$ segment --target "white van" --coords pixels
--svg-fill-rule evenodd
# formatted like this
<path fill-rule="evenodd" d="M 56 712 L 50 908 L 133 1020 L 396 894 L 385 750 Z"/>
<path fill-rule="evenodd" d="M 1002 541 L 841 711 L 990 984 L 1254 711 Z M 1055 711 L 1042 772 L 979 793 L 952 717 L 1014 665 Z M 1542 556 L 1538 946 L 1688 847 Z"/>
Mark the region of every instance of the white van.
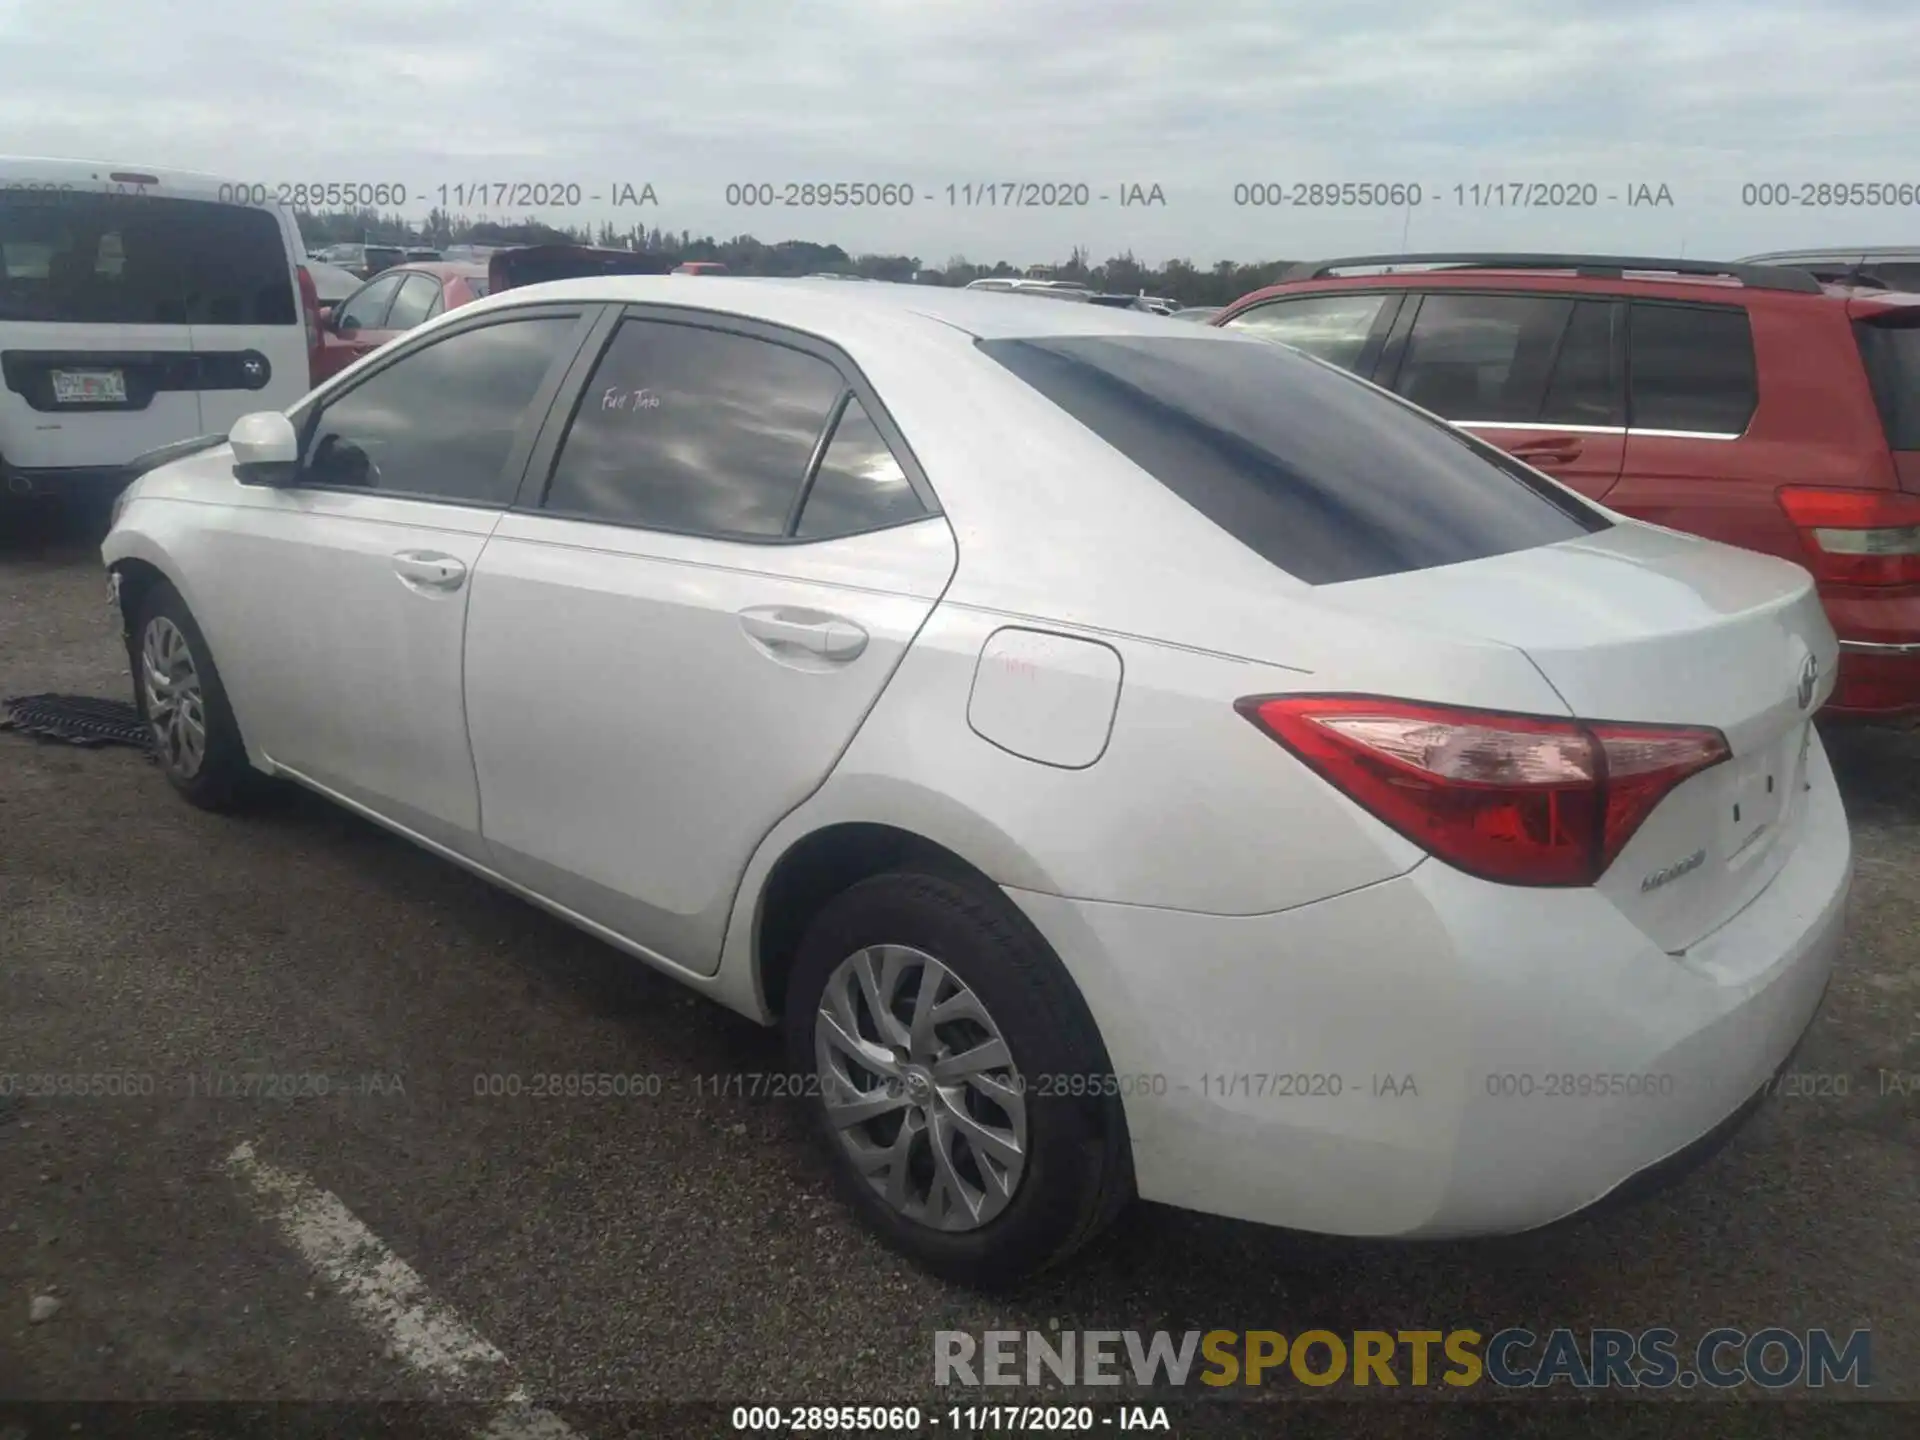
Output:
<path fill-rule="evenodd" d="M 292 215 L 254 187 L 194 174 L 106 163 L 0 156 L 0 478 L 4 494 L 114 492 L 124 480 L 120 468 L 145 452 L 193 437 L 224 432 L 244 413 L 290 407 L 309 390 L 311 341 L 318 336 L 318 310 L 302 267 L 305 251 Z"/>

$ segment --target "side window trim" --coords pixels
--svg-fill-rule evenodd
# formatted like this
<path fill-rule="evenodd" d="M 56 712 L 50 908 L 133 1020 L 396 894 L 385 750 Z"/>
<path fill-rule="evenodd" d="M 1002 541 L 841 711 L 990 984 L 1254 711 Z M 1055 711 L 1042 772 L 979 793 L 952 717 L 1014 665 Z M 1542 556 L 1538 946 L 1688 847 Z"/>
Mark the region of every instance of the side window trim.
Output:
<path fill-rule="evenodd" d="M 1531 418 L 1533 422 L 1544 425 L 1543 415 L 1557 376 L 1559 365 L 1574 327 L 1576 317 L 1580 312 L 1580 302 L 1569 306 L 1543 367 L 1543 375 L 1539 398 Z M 1611 336 L 1609 336 L 1609 354 L 1611 354 Z"/>
<path fill-rule="evenodd" d="M 620 323 L 630 319 L 691 326 L 782 345 L 826 362 L 838 372 L 845 392 L 861 404 L 907 477 L 925 511 L 920 520 L 944 514 L 926 473 L 869 381 L 846 353 L 820 337 L 773 323 L 693 306 L 646 303 L 606 306 L 607 315 L 587 341 L 557 394 L 529 456 L 527 470 L 510 510 L 652 533 L 681 534 L 745 545 L 784 546 L 830 543 L 827 538 L 802 538 L 795 535 L 717 537 L 691 531 L 676 531 L 598 516 L 578 516 L 546 509 L 545 502 L 564 440 L 578 412 L 592 374 L 608 350 Z M 824 457 L 832 427 L 823 429 L 801 488 L 807 490 Z M 836 422 L 848 402 L 844 395 L 831 416 Z M 798 510 L 789 514 L 789 527 L 798 521 Z"/>
<path fill-rule="evenodd" d="M 1402 290 L 1386 292 L 1387 298 L 1357 357 L 1353 373 L 1369 379 L 1381 360 L 1389 338 L 1397 326 L 1399 314 L 1408 302 L 1408 292 Z"/>
<path fill-rule="evenodd" d="M 433 335 L 408 343 L 366 375 L 357 377 L 352 385 L 326 394 L 321 402 L 293 414 L 302 479 L 294 488 L 319 493 L 370 494 L 363 488 L 311 482 L 305 479 L 305 465 L 320 421 L 329 407 L 412 355 L 455 338 L 497 325 L 543 319 L 576 319 L 576 327 L 560 349 L 567 362 L 553 364 L 527 407 L 529 419 L 538 412 L 540 424 L 523 423 L 502 465 L 502 476 L 516 476 L 516 489 L 524 483 L 528 457 L 562 383 L 571 370 L 603 306 L 535 305 L 495 312 L 436 331 Z M 389 498 L 468 509 L 507 511 L 513 502 L 495 503 L 410 491 L 383 490 L 370 493 Z"/>
<path fill-rule="evenodd" d="M 844 388 L 830 410 L 826 422 L 818 436 L 801 484 L 796 493 L 783 528 L 783 538 L 796 539 L 801 518 L 826 455 L 842 419 L 854 398 L 851 388 Z"/>
<path fill-rule="evenodd" d="M 1427 292 L 1408 291 L 1384 344 L 1376 367 L 1377 373 L 1372 378 L 1375 384 L 1397 395 L 1399 374 L 1409 347 L 1410 335 L 1425 301 Z"/>

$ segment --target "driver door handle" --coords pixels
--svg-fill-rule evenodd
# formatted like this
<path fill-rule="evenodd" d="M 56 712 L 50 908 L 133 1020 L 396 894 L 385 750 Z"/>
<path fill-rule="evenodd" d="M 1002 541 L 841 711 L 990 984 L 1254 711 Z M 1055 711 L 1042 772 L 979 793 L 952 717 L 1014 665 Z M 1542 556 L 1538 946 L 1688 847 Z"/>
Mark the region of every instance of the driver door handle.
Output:
<path fill-rule="evenodd" d="M 450 592 L 460 588 L 467 576 L 467 567 L 458 558 L 438 552 L 423 550 L 409 550 L 395 553 L 392 558 L 395 570 L 403 582 L 416 589 Z"/>
<path fill-rule="evenodd" d="M 741 625 L 748 635 L 770 648 L 798 649 L 831 660 L 842 661 L 854 659 L 863 652 L 869 638 L 866 631 L 852 621 L 819 612 L 788 609 L 784 607 L 763 607 L 740 612 Z"/>

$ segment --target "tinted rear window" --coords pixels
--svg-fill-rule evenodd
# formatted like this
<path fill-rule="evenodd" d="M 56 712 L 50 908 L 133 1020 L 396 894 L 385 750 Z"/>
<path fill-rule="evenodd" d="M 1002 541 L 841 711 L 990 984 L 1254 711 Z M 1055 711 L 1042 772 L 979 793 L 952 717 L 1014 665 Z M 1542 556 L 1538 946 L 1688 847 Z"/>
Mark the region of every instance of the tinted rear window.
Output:
<path fill-rule="evenodd" d="M 1898 451 L 1920 450 L 1920 323 L 1857 322 L 1855 327 L 1864 361 L 1891 448 Z"/>
<path fill-rule="evenodd" d="M 1893 262 L 1889 263 L 1870 263 L 1865 268 L 1869 275 L 1880 280 L 1891 289 L 1909 293 L 1920 293 L 1920 263 Z"/>
<path fill-rule="evenodd" d="M 1198 338 L 1078 337 L 976 342 L 979 347 L 1244 544 L 1280 568 L 1311 584 L 1334 583 L 1479 559 L 1566 540 L 1610 527 L 1605 516 L 1492 447 L 1432 419 L 1333 368 L 1279 346 Z"/>
<path fill-rule="evenodd" d="M 87 324 L 298 325 L 292 266 L 278 221 L 268 210 L 168 198 L 65 192 L 0 192 L 0 319 Z"/>
<path fill-rule="evenodd" d="M 1757 368 L 1749 320 L 1745 309 L 1634 301 L 1629 308 L 1629 425 L 1637 429 L 1734 436 L 1744 433 L 1757 405 Z"/>

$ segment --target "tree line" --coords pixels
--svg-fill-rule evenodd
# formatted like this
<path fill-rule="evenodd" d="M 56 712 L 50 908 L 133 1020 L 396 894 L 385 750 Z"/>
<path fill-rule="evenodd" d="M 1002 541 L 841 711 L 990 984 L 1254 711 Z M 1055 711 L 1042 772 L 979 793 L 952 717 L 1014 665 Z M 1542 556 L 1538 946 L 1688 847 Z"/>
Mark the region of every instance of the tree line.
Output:
<path fill-rule="evenodd" d="M 512 245 L 569 243 L 671 255 L 683 260 L 718 261 L 740 275 L 792 276 L 829 272 L 871 279 L 959 286 L 984 277 L 1018 277 L 1037 267 L 1054 278 L 1076 281 L 1112 293 L 1140 293 L 1172 299 L 1186 306 L 1223 305 L 1253 289 L 1275 282 L 1295 261 L 1273 260 L 1245 264 L 1222 260 L 1205 269 L 1181 258 L 1156 267 L 1141 263 L 1130 252 L 1095 264 L 1085 250 L 1077 246 L 1065 260 L 1050 266 L 1022 268 L 1004 260 L 981 264 L 956 254 L 935 268 L 915 256 L 849 252 L 837 245 L 794 240 L 768 243 L 746 234 L 724 239 L 639 225 L 623 227 L 604 221 L 594 226 L 557 226 L 530 219 L 514 222 L 479 219 L 434 208 L 422 222 L 368 209 L 321 213 L 297 212 L 300 229 L 309 250 L 339 243 L 383 243 L 441 247 L 455 244 Z"/>

